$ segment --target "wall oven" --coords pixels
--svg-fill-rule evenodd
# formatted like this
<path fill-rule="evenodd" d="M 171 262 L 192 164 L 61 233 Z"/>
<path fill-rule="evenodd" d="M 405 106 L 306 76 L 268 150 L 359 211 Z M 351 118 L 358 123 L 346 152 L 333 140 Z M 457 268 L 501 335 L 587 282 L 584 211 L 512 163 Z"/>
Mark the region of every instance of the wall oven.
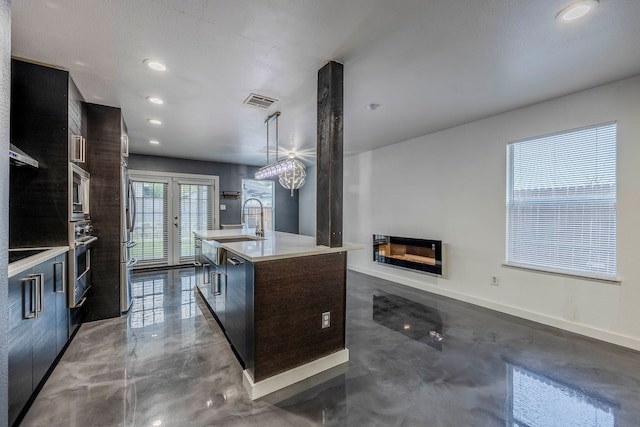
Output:
<path fill-rule="evenodd" d="M 91 253 L 94 243 L 99 239 L 92 234 L 93 228 L 90 221 L 80 221 L 70 223 L 70 240 L 69 263 L 69 277 L 68 308 L 78 308 L 82 306 L 86 299 L 86 294 L 91 284 Z"/>
<path fill-rule="evenodd" d="M 90 218 L 89 205 L 90 181 L 90 174 L 75 164 L 73 163 L 69 163 L 69 180 L 71 187 L 69 192 L 70 194 L 70 204 L 69 209 L 71 221 L 85 220 Z"/>

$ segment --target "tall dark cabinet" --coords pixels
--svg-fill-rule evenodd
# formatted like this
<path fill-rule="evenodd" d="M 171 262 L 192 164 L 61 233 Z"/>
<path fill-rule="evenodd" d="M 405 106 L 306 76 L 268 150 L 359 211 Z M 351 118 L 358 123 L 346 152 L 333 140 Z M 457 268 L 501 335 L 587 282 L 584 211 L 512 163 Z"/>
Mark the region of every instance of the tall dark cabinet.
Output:
<path fill-rule="evenodd" d="M 94 232 L 99 238 L 92 253 L 92 286 L 86 305 L 85 320 L 96 320 L 120 316 L 120 234 L 121 202 L 121 160 L 122 138 L 126 131 L 120 109 L 96 104 L 86 104 L 86 112 L 88 125 L 87 144 L 87 168 L 91 175 L 91 189 L 90 208 Z"/>
<path fill-rule="evenodd" d="M 69 201 L 69 145 L 72 135 L 86 136 L 87 124 L 82 96 L 66 71 L 13 59 L 12 64 L 11 91 L 11 142 L 39 161 L 40 166 L 37 170 L 29 167 L 13 167 L 10 181 L 9 248 L 68 245 Z"/>

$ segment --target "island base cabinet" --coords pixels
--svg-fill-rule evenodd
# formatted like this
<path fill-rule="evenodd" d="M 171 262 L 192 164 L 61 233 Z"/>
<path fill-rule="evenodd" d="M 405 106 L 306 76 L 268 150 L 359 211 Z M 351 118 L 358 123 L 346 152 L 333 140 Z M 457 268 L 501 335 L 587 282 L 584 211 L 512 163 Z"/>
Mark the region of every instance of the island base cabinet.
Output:
<path fill-rule="evenodd" d="M 344 349 L 345 345 L 346 269 L 346 252 L 334 253 L 292 258 L 254 263 L 253 292 L 253 355 L 252 366 L 247 367 L 256 382 L 305 364 Z M 325 311 L 330 313 L 331 322 L 329 328 L 322 328 L 322 315 Z"/>

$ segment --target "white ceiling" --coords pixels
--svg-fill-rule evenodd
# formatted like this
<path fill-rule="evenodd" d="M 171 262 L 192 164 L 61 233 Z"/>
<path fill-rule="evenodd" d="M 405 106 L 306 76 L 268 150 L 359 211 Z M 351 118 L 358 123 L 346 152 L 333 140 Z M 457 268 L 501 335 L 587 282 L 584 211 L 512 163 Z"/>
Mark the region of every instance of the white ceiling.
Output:
<path fill-rule="evenodd" d="M 121 107 L 129 130 L 132 151 L 138 153 L 256 165 L 266 162 L 266 115 L 280 110 L 280 155 L 294 149 L 310 164 L 315 162 L 317 72 L 329 59 L 344 63 L 345 155 L 380 147 L 640 73 L 640 0 L 602 0 L 594 12 L 579 22 L 560 24 L 553 17 L 573 0 L 144 0 L 13 0 L 12 53 L 16 56 L 68 69 L 87 102 Z M 253 92 L 280 100 L 267 110 L 243 105 L 244 99 Z M 169 69 L 162 74 L 142 66 L 145 58 L 161 59 Z M 166 99 L 163 106 L 150 104 L 145 98 L 153 94 Z M 148 123 L 147 118 L 159 118 L 165 123 L 158 128 Z M 382 105 L 373 112 L 366 108 L 371 102 Z M 160 146 L 149 145 L 148 139 L 160 139 Z"/>

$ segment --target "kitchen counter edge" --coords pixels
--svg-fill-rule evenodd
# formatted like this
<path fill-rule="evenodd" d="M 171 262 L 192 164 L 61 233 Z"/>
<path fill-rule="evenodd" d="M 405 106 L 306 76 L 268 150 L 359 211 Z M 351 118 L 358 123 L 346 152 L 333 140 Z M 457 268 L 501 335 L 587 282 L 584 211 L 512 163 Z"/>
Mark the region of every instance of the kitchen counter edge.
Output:
<path fill-rule="evenodd" d="M 57 246 L 55 247 L 46 247 L 24 248 L 19 248 L 27 250 L 42 249 L 47 249 L 46 251 L 15 262 L 8 265 L 8 278 L 11 278 L 23 272 L 28 269 L 36 266 L 52 258 L 70 251 L 68 246 Z"/>
<path fill-rule="evenodd" d="M 319 246 L 315 244 L 315 237 L 283 232 L 267 232 L 265 238 L 249 242 L 220 242 L 221 247 L 230 251 L 251 262 L 257 262 L 291 258 L 308 256 L 364 249 L 364 246 L 351 243 L 345 243 L 339 247 Z M 221 230 L 194 231 L 194 236 L 206 240 L 216 240 L 216 238 L 255 237 L 252 233 L 242 229 L 227 229 Z M 256 249 L 256 243 L 260 248 Z M 263 247 L 268 244 L 268 248 Z"/>

